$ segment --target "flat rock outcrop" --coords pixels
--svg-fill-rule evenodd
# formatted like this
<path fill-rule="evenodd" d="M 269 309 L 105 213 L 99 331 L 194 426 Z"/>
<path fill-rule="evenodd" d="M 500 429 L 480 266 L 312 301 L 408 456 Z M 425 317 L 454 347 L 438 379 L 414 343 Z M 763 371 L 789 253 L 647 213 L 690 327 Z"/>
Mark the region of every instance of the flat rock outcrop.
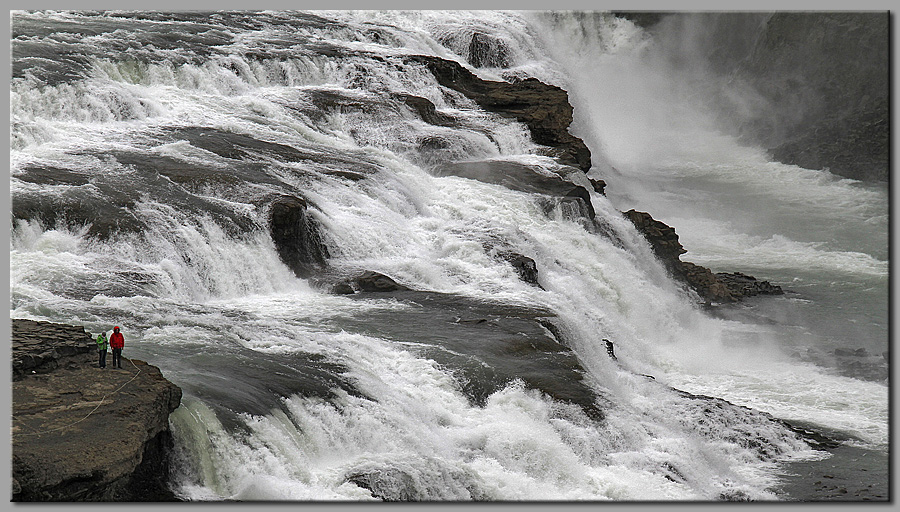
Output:
<path fill-rule="evenodd" d="M 781 288 L 766 281 L 761 281 L 751 276 L 737 272 L 733 273 L 713 273 L 709 268 L 680 260 L 680 255 L 687 252 L 680 243 L 675 229 L 653 218 L 650 214 L 632 209 L 623 213 L 647 239 L 654 253 L 674 276 L 684 282 L 702 298 L 707 301 L 719 303 L 737 302 L 744 298 L 761 294 L 779 295 L 784 293 Z"/>
<path fill-rule="evenodd" d="M 762 294 L 775 295 L 779 295 L 783 294 L 783 290 L 777 285 L 773 285 L 767 281 L 761 281 L 752 276 L 738 272 L 732 273 L 716 273 L 715 275 L 717 280 L 726 286 L 733 295 L 744 297 L 748 297 Z"/>
<path fill-rule="evenodd" d="M 167 416 L 179 406 L 182 394 L 181 389 L 164 378 L 158 368 L 143 361 L 123 358 L 123 369 L 99 369 L 94 340 L 83 328 L 14 318 L 12 322 L 13 409 L 12 426 L 12 501 L 171 501 L 177 499 L 168 488 L 168 454 L 172 443 Z"/>

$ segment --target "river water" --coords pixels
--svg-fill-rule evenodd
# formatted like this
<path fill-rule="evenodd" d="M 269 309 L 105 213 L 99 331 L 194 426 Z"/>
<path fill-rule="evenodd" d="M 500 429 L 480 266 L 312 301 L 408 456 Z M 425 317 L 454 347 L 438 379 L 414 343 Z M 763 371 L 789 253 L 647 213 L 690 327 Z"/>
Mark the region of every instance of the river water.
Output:
<path fill-rule="evenodd" d="M 888 440 L 887 187 L 768 161 L 763 152 L 716 131 L 701 102 L 674 82 L 672 71 L 647 58 L 654 42 L 634 24 L 605 15 L 479 12 L 338 12 L 302 13 L 14 13 L 11 100 L 11 194 L 14 203 L 42 213 L 13 223 L 10 242 L 11 316 L 82 325 L 93 334 L 122 325 L 127 356 L 147 360 L 185 391 L 182 406 L 171 416 L 176 448 L 173 488 L 185 500 L 586 500 L 663 501 L 835 499 L 809 468 L 842 455 L 812 448 L 775 418 L 829 433 L 868 467 L 838 476 L 861 487 L 883 486 Z M 566 89 L 576 112 L 572 130 L 593 152 L 592 175 L 607 181 L 607 196 L 591 192 L 592 207 L 607 236 L 536 194 L 434 172 L 440 163 L 473 160 L 518 163 L 552 175 L 560 166 L 541 154 L 522 124 L 481 110 L 470 100 L 440 87 L 426 69 L 401 59 L 419 53 L 483 65 L 471 70 L 489 80 L 531 76 Z M 267 228 L 265 197 L 293 193 L 307 198 L 337 272 L 379 271 L 415 290 L 405 294 L 336 296 L 282 264 Z M 720 271 L 745 272 L 784 287 L 786 294 L 708 310 L 670 278 L 622 212 L 633 207 L 675 227 L 688 253 L 681 258 Z M 426 98 L 457 123 L 449 126 L 427 124 L 396 98 L 403 93 Z M 236 157 L 215 144 L 234 141 L 231 134 L 290 147 L 305 156 L 249 150 Z M 502 247 L 534 259 L 541 287 L 530 286 L 496 253 Z M 488 60 L 469 45 L 475 32 L 488 35 Z M 552 318 L 557 334 L 535 327 L 534 318 Z M 865 349 L 865 356 L 837 357 L 834 349 Z M 614 340 L 618 361 L 610 360 L 602 338 Z M 699 400 L 674 389 L 731 402 Z"/>

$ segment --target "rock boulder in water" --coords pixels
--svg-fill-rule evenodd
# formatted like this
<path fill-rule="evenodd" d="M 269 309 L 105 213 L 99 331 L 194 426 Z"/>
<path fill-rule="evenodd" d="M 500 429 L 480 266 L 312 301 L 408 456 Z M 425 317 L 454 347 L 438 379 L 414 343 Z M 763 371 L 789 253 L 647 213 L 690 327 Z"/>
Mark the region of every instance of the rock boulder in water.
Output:
<path fill-rule="evenodd" d="M 487 34 L 475 31 L 472 35 L 468 50 L 468 62 L 473 66 L 477 68 L 484 68 L 488 67 L 501 68 L 505 68 L 510 66 L 512 62 L 508 45 L 500 38 Z"/>
<path fill-rule="evenodd" d="M 326 260 L 329 256 L 327 248 L 323 243 L 318 230 L 318 223 L 308 215 L 306 201 L 300 197 L 284 195 L 278 198 L 272 203 L 269 218 L 270 233 L 280 257 L 285 264 L 300 278 L 308 277 L 316 270 L 327 265 Z"/>
<path fill-rule="evenodd" d="M 596 179 L 590 178 L 589 181 L 594 189 L 598 194 L 605 195 L 605 188 L 607 184 L 604 180 L 600 179 Z"/>
<path fill-rule="evenodd" d="M 409 94 L 399 94 L 398 98 L 415 111 L 421 119 L 431 125 L 447 127 L 456 127 L 459 123 L 451 116 L 437 111 L 435 105 L 429 100 L 425 98 Z"/>
<path fill-rule="evenodd" d="M 387 292 L 409 290 L 409 288 L 398 283 L 391 278 L 383 274 L 372 271 L 367 271 L 352 280 L 355 283 L 360 291 L 373 292 Z"/>
<path fill-rule="evenodd" d="M 538 287 L 541 287 L 538 281 L 538 271 L 536 263 L 533 259 L 518 253 L 508 252 L 500 253 L 501 257 L 512 265 L 522 281 Z"/>

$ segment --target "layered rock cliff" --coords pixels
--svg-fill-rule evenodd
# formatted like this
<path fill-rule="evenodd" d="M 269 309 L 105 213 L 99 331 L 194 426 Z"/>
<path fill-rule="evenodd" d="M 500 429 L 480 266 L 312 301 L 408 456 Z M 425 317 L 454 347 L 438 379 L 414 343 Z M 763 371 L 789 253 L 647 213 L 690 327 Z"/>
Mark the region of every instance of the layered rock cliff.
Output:
<path fill-rule="evenodd" d="M 168 488 L 169 452 L 172 442 L 167 416 L 180 405 L 181 390 L 162 376 L 159 369 L 143 361 L 123 358 L 122 369 L 112 369 L 109 356 L 106 369 L 99 368 L 95 342 L 83 328 L 21 319 L 12 319 L 12 502 L 57 501 L 70 502 L 93 501 L 170 501 L 176 498 Z"/>
<path fill-rule="evenodd" d="M 431 56 L 419 55 L 407 57 L 409 61 L 419 63 L 427 67 L 440 85 L 464 94 L 486 110 L 509 116 L 521 121 L 529 128 L 534 142 L 548 147 L 547 154 L 556 158 L 562 163 L 588 171 L 592 165 L 590 151 L 582 140 L 569 133 L 568 129 L 573 119 L 573 108 L 569 102 L 567 92 L 561 88 L 543 83 L 531 77 L 514 83 L 483 80 L 472 73 L 456 62 Z"/>
<path fill-rule="evenodd" d="M 887 181 L 889 168 L 890 125 L 890 13 L 886 11 L 852 12 L 663 13 L 615 12 L 652 32 L 669 46 L 667 57 L 682 69 L 692 65 L 691 73 L 711 72 L 722 82 L 725 93 L 708 99 L 722 109 L 727 123 L 751 143 L 768 148 L 774 160 L 811 169 L 827 169 L 838 175 L 863 180 Z"/>

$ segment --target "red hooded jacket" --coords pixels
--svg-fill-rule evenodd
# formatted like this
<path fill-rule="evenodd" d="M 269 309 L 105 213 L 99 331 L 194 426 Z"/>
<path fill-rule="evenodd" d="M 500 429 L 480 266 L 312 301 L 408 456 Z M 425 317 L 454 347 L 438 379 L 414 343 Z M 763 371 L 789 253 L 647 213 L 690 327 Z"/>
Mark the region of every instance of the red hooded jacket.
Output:
<path fill-rule="evenodd" d="M 109 339 L 110 347 L 114 349 L 118 348 L 120 349 L 124 347 L 124 337 L 121 332 L 113 332 Z"/>

